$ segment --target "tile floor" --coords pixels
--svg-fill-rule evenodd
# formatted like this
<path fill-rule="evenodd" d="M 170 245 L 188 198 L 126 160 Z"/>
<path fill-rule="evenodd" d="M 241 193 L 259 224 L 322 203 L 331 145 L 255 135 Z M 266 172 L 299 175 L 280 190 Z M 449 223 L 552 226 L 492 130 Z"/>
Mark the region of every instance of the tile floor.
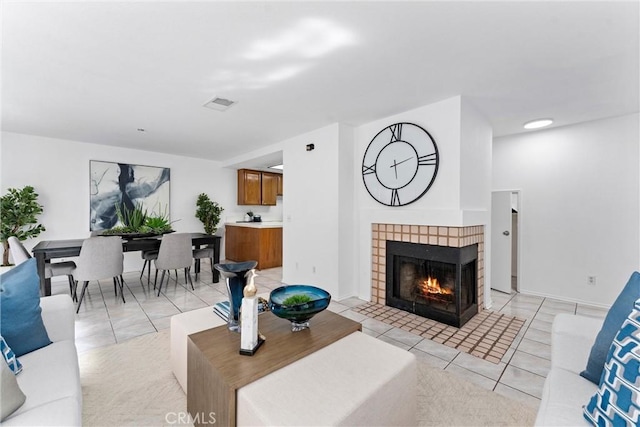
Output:
<path fill-rule="evenodd" d="M 414 353 L 420 361 L 461 376 L 485 388 L 524 402 L 534 407 L 538 407 L 544 380 L 550 365 L 550 337 L 551 323 L 556 314 L 565 312 L 603 318 L 607 313 L 604 309 L 539 297 L 519 294 L 505 294 L 492 291 L 493 310 L 527 320 L 509 349 L 498 364 L 492 363 L 356 312 L 353 308 L 366 303 L 356 298 L 332 302 L 329 309 L 351 319 L 361 322 L 365 333 Z M 211 272 L 207 270 L 208 265 L 203 264 L 203 273 L 194 281 L 195 291 L 184 283 L 184 275 L 180 272 L 177 283 L 173 274 L 170 284 L 163 286 L 163 291 L 159 297 L 153 292 L 153 284 L 148 285 L 145 275 L 141 281 L 138 273 L 133 272 L 124 274 L 126 284 L 125 293 L 126 305 L 114 295 L 113 284 L 110 280 L 90 283 L 80 311 L 76 316 L 76 343 L 79 353 L 92 348 L 121 342 L 134 337 L 169 328 L 171 315 L 212 305 L 227 298 L 224 282 L 213 283 Z M 263 295 L 281 284 L 281 268 L 260 271 L 256 283 Z M 68 294 L 68 283 L 61 281 L 52 283 L 52 294 Z"/>
<path fill-rule="evenodd" d="M 487 310 L 477 314 L 460 328 L 448 325 L 411 313 L 395 308 L 371 302 L 367 302 L 351 309 L 356 312 L 420 336 L 495 363 L 499 363 L 510 347 L 525 321 L 522 319 L 498 312 Z"/>

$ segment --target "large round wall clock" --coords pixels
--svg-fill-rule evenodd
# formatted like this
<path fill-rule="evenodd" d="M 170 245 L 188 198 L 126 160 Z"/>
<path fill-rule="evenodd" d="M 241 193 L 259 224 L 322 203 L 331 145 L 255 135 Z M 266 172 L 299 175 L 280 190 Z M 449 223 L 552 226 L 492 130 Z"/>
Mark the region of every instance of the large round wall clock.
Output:
<path fill-rule="evenodd" d="M 402 206 L 407 205 L 421 198 L 431 187 L 437 174 L 439 165 L 439 156 L 436 144 L 431 135 L 424 129 L 417 125 L 409 123 L 396 123 L 381 130 L 370 142 L 363 156 L 362 173 L 364 184 L 371 197 L 380 203 L 389 206 Z"/>

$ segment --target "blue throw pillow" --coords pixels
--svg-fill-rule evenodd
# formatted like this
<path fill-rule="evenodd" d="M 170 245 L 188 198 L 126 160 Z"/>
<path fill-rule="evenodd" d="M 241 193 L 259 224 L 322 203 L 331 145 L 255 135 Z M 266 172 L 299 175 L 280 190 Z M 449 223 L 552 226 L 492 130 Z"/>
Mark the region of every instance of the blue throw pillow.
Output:
<path fill-rule="evenodd" d="M 3 337 L 0 334 L 0 350 L 7 364 L 11 370 L 16 375 L 22 371 L 23 367 L 21 363 L 17 358 L 12 350 L 6 343 Z"/>
<path fill-rule="evenodd" d="M 0 276 L 0 332 L 17 357 L 48 345 L 51 343 L 41 317 L 41 312 L 39 290 L 39 277 L 37 273 L 35 258 L 31 258 Z"/>
<path fill-rule="evenodd" d="M 640 298 L 635 303 L 635 308 L 628 317 L 617 334 L 610 348 L 598 391 L 584 408 L 584 417 L 595 426 L 638 426 L 640 422 Z"/>
<path fill-rule="evenodd" d="M 622 324 L 627 318 L 630 312 L 633 310 L 635 301 L 640 297 L 640 273 L 634 272 L 626 285 L 610 309 L 604 321 L 602 328 L 598 334 L 590 353 L 586 369 L 579 374 L 595 384 L 599 384 L 600 380 L 608 353 L 614 338 L 620 329 Z"/>

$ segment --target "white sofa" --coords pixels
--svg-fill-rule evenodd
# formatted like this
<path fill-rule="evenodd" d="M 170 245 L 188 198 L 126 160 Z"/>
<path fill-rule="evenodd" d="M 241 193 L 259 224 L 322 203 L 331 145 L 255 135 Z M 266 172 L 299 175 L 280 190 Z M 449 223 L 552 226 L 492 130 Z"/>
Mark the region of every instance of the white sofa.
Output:
<path fill-rule="evenodd" d="M 545 380 L 542 397 L 535 424 L 539 426 L 587 426 L 591 425 L 583 418 L 583 406 L 587 404 L 596 391 L 598 386 L 579 375 L 586 367 L 590 351 L 595 339 L 603 324 L 603 319 L 597 319 L 583 316 L 566 314 L 558 314 L 554 320 L 552 328 L 551 361 L 551 369 Z"/>
<path fill-rule="evenodd" d="M 82 396 L 77 351 L 75 345 L 75 329 L 74 306 L 70 297 L 66 295 L 57 295 L 40 299 L 43 321 L 52 344 L 17 358 L 23 365 L 23 371 L 16 376 L 19 387 L 26 396 L 26 400 L 23 405 L 3 422 L 1 426 L 82 426 Z"/>

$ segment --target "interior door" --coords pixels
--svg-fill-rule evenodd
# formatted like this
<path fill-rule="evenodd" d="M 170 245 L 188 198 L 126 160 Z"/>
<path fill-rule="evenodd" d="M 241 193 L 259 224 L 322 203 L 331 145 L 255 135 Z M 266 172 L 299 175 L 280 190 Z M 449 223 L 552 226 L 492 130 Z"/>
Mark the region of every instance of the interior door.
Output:
<path fill-rule="evenodd" d="M 511 293 L 511 266 L 512 260 L 511 256 L 512 246 L 512 222 L 511 191 L 497 191 L 492 193 L 491 235 L 491 288 L 498 291 L 507 293 Z"/>

